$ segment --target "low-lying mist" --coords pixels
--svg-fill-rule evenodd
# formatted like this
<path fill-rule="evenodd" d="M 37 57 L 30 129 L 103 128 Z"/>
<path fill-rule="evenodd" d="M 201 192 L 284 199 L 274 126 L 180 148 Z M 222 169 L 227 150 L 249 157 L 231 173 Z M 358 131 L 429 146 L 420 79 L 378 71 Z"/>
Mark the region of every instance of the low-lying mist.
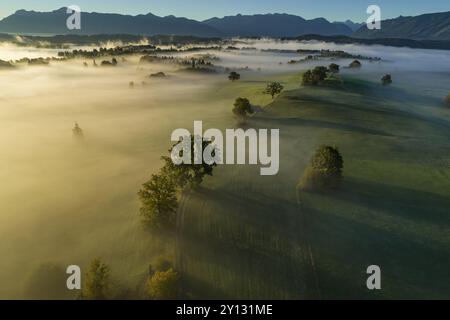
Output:
<path fill-rule="evenodd" d="M 81 60 L 53 62 L 48 66 L 23 66 L 11 71 L 0 71 L 0 80 L 3 94 L 0 98 L 0 142 L 2 149 L 0 156 L 0 176 L 2 180 L 0 187 L 0 253 L 2 257 L 0 264 L 0 298 L 21 298 L 30 272 L 46 263 L 52 263 L 64 267 L 72 264 L 84 266 L 95 257 L 100 257 L 113 265 L 113 272 L 127 276 L 131 282 L 145 272 L 152 257 L 164 251 L 164 246 L 156 242 L 141 227 L 138 216 L 139 205 L 136 194 L 143 182 L 161 166 L 160 157 L 166 154 L 170 144 L 170 134 L 176 128 L 193 122 L 197 114 L 206 120 L 221 111 L 214 103 L 201 98 L 203 92 L 212 86 L 211 81 L 195 75 L 174 73 L 171 67 L 164 65 L 138 66 L 137 58 L 127 58 L 127 62 L 120 61 L 118 67 L 93 67 L 91 60 L 86 68 Z M 71 133 L 76 121 L 84 131 L 84 141 L 76 141 Z M 147 75 L 161 71 L 167 72 L 167 79 L 150 79 Z M 136 84 L 132 89 L 128 84 L 131 80 Z"/>
<path fill-rule="evenodd" d="M 216 123 L 232 117 L 230 111 L 233 98 L 214 97 L 214 87 L 228 81 L 226 74 L 209 75 L 178 72 L 176 67 L 166 64 L 139 65 L 139 56 L 128 56 L 115 67 L 94 67 L 92 60 L 77 59 L 52 63 L 48 66 L 20 66 L 12 70 L 0 70 L 0 84 L 3 92 L 0 98 L 0 227 L 0 298 L 15 298 L 28 297 L 34 274 L 44 274 L 49 270 L 64 270 L 70 264 L 85 266 L 94 258 L 100 257 L 112 266 L 113 275 L 128 285 L 136 286 L 147 271 L 148 264 L 156 256 L 167 253 L 166 244 L 151 236 L 141 226 L 138 215 L 139 205 L 136 194 L 143 182 L 162 165 L 159 157 L 166 154 L 171 144 L 170 135 L 175 128 L 191 128 L 194 120 L 203 120 L 206 125 L 214 127 Z M 413 92 L 425 88 L 426 94 L 437 99 L 450 93 L 450 55 L 443 51 L 314 43 L 252 41 L 244 45 L 264 49 L 324 49 L 343 50 L 355 54 L 380 57 L 386 62 L 364 62 L 360 73 L 343 69 L 343 73 L 361 77 L 377 83 L 384 73 L 393 73 L 394 85 Z M 331 61 L 289 65 L 288 61 L 303 57 L 295 53 L 273 53 L 249 50 L 243 51 L 208 52 L 219 57 L 218 65 L 230 68 L 249 68 L 248 77 L 255 77 L 302 70 L 318 64 L 328 65 Z M 3 44 L 0 48 L 0 60 L 56 56 L 58 50 L 23 48 Z M 75 140 L 71 132 L 77 122 L 84 132 L 84 141 Z M 168 75 L 164 78 L 149 78 L 149 74 L 162 71 Z M 351 61 L 344 60 L 336 63 L 347 64 Z"/>

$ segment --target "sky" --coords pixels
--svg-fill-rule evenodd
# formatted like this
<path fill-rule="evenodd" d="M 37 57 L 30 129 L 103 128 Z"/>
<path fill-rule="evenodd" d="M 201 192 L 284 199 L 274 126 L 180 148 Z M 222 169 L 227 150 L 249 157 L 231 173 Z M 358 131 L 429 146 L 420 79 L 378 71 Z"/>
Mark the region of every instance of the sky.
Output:
<path fill-rule="evenodd" d="M 368 16 L 366 10 L 369 5 L 375 4 L 381 7 L 382 19 L 393 18 L 401 15 L 406 16 L 435 12 L 450 11 L 450 0 L 312 0 L 189 0 L 68 0 L 64 1 L 54 0 L 0 0 L 0 18 L 7 16 L 20 9 L 43 11 L 49 11 L 72 5 L 78 5 L 83 11 L 92 12 L 90 11 L 130 14 L 144 14 L 150 12 L 157 15 L 164 16 L 169 15 L 182 16 L 198 20 L 202 20 L 217 16 L 222 17 L 228 15 L 266 13 L 286 13 L 298 15 L 308 19 L 322 17 L 332 21 L 343 21 L 348 19 L 358 22 L 366 21 Z"/>

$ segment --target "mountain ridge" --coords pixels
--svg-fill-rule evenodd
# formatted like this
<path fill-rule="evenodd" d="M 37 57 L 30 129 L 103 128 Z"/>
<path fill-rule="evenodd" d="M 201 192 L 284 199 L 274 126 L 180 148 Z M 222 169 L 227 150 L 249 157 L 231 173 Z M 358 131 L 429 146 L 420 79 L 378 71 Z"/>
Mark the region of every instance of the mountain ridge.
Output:
<path fill-rule="evenodd" d="M 154 35 L 158 34 L 187 35 L 206 37 L 249 36 L 271 36 L 275 37 L 290 36 L 297 36 L 312 33 L 324 35 L 349 35 L 352 31 L 346 26 L 334 24 L 323 18 L 307 20 L 299 16 L 282 13 L 228 16 L 221 18 L 217 17 L 201 21 L 170 15 L 162 17 L 151 13 L 134 15 L 127 15 L 115 13 L 83 12 L 81 17 L 82 25 L 82 30 L 69 30 L 65 27 L 68 16 L 66 6 L 56 10 L 45 12 L 20 9 L 13 14 L 0 20 L 0 32 L 6 33 L 61 34 L 127 34 Z M 236 29 L 230 29 L 225 26 L 230 23 L 235 25 Z M 243 25 L 236 25 L 237 20 L 246 20 Z M 231 19 L 235 21 L 224 21 Z"/>
<path fill-rule="evenodd" d="M 356 23 L 349 20 L 342 22 L 331 22 L 321 17 L 309 20 L 297 15 L 282 13 L 274 13 L 247 15 L 240 14 L 221 17 L 215 17 L 202 21 L 171 15 L 162 17 L 151 13 L 132 15 L 116 13 L 83 12 L 81 18 L 82 30 L 67 30 L 66 21 L 69 16 L 66 6 L 52 11 L 43 12 L 21 9 L 10 15 L 0 20 L 0 33 L 27 34 L 75 34 L 84 35 L 107 34 L 123 34 L 151 36 L 156 35 L 191 36 L 214 38 L 219 37 L 273 37 L 277 38 L 294 37 L 311 34 L 323 36 L 351 36 L 356 38 L 375 39 L 400 39 L 450 41 L 450 11 L 424 14 L 417 16 L 399 17 L 382 21 L 382 30 L 368 30 L 364 23 Z"/>
<path fill-rule="evenodd" d="M 324 18 L 318 18 L 307 20 L 302 17 L 295 15 L 283 13 L 271 13 L 267 14 L 244 15 L 240 14 L 232 16 L 226 16 L 222 18 L 213 18 L 202 21 L 203 23 L 220 30 L 228 36 L 262 36 L 281 37 L 298 36 L 313 33 L 323 35 L 349 35 L 352 33 L 351 29 L 344 25 L 337 25 L 330 22 Z"/>
<path fill-rule="evenodd" d="M 445 12 L 429 13 L 416 16 L 400 16 L 396 18 L 381 21 L 381 30 L 370 30 L 364 25 L 353 34 L 354 37 L 373 39 L 380 38 L 406 38 L 416 40 L 450 40 L 450 11 Z"/>

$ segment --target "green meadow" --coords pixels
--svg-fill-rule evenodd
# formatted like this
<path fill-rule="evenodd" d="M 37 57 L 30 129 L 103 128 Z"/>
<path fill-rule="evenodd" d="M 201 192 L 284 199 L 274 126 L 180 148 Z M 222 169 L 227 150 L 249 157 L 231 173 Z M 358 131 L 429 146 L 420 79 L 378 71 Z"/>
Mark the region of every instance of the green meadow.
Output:
<path fill-rule="evenodd" d="M 183 287 L 190 298 L 275 299 L 332 298 L 354 298 L 367 299 L 390 298 L 449 298 L 450 290 L 446 284 L 450 273 L 450 130 L 449 113 L 432 98 L 399 86 L 385 87 L 375 81 L 366 81 L 354 74 L 344 76 L 344 86 L 339 88 L 315 87 L 300 87 L 300 75 L 276 76 L 267 79 L 247 80 L 222 86 L 215 91 L 218 96 L 244 96 L 265 108 L 249 120 L 248 127 L 280 128 L 280 174 L 272 177 L 260 177 L 258 168 L 246 166 L 224 166 L 217 169 L 214 176 L 206 181 L 201 189 L 184 196 L 181 209 L 183 220 L 179 265 L 184 278 Z M 315 149 L 322 144 L 337 146 L 344 158 L 344 182 L 340 191 L 326 194 L 296 193 L 296 186 Z M 382 273 L 382 291 L 368 291 L 366 268 L 371 265 L 380 265 Z M 266 82 L 274 79 L 283 83 L 287 89 L 274 101 L 261 94 Z M 231 118 L 221 123 L 223 127 L 234 126 Z"/>

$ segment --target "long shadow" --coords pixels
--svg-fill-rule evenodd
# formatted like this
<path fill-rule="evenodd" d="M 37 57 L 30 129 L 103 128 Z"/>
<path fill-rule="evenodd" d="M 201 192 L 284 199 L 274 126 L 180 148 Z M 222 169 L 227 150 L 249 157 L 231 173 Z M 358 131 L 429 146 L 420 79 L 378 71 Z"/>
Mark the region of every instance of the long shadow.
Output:
<path fill-rule="evenodd" d="M 367 299 L 384 297 L 405 299 L 430 298 L 450 298 L 450 289 L 445 281 L 441 280 L 450 277 L 450 259 L 449 250 L 442 250 L 380 228 L 348 218 L 336 215 L 330 211 L 316 210 L 309 206 L 308 211 L 311 218 L 313 234 L 312 244 L 318 266 L 320 287 L 325 298 L 336 299 L 348 298 Z M 365 272 L 368 266 L 378 264 L 382 270 L 382 284 L 383 290 L 377 295 L 368 291 L 365 285 L 368 276 Z"/>
<path fill-rule="evenodd" d="M 406 106 L 410 105 L 412 100 L 416 104 L 420 99 L 408 93 L 402 93 L 402 90 L 397 88 L 386 88 L 391 93 L 406 98 L 399 100 L 392 99 L 384 94 L 372 93 L 376 91 L 370 90 L 370 95 L 362 96 L 357 99 L 353 97 L 340 97 L 338 100 L 335 96 L 332 101 L 328 97 L 317 94 L 309 93 L 305 93 L 301 91 L 292 91 L 283 95 L 283 98 L 293 101 L 297 101 L 305 103 L 322 103 L 322 107 L 331 107 L 335 110 L 338 109 L 350 111 L 365 112 L 384 117 L 386 116 L 395 117 L 401 120 L 410 120 L 429 123 L 431 125 L 444 130 L 448 133 L 450 129 L 450 124 L 447 120 L 415 111 L 413 107 L 408 110 L 391 107 L 392 103 L 402 103 Z M 425 97 L 423 101 L 438 106 L 442 105 L 442 101 L 435 98 Z M 345 94 L 345 91 L 338 91 Z M 341 99 L 346 102 L 340 102 Z"/>
<path fill-rule="evenodd" d="M 354 202 L 367 207 L 386 211 L 393 215 L 420 222 L 421 221 L 433 224 L 439 227 L 450 227 L 450 215 L 449 211 L 450 205 L 450 189 L 448 196 L 444 196 L 437 194 L 424 191 L 415 190 L 408 188 L 390 185 L 381 183 L 369 182 L 352 178 L 346 178 L 344 185 L 344 192 L 339 193 L 339 198 L 348 201 Z"/>
<path fill-rule="evenodd" d="M 212 285 L 208 282 L 201 279 L 191 274 L 184 275 L 182 280 L 183 282 L 183 287 L 188 288 L 188 291 L 183 294 L 185 294 L 184 299 L 193 299 L 202 298 L 210 300 L 228 300 L 233 299 L 233 297 L 217 287 Z"/>
<path fill-rule="evenodd" d="M 293 126 L 311 127 L 328 129 L 332 129 L 355 133 L 375 135 L 387 137 L 398 137 L 396 136 L 381 130 L 372 129 L 348 124 L 343 124 L 329 121 L 319 120 L 314 120 L 289 117 L 291 118 L 280 118 L 264 119 L 262 118 L 253 120 L 257 125 L 259 121 L 261 127 L 268 126 L 264 123 L 270 123 L 275 127 L 282 125 Z"/>
<path fill-rule="evenodd" d="M 209 205 L 220 208 L 230 208 L 230 210 L 217 210 L 214 214 L 220 223 L 220 219 L 237 220 L 236 224 L 221 223 L 216 226 L 209 221 L 210 232 L 196 230 L 195 226 L 184 231 L 184 248 L 188 248 L 190 258 L 214 270 L 223 270 L 218 273 L 225 279 L 212 279 L 207 286 L 213 286 L 214 281 L 226 282 L 233 288 L 239 288 L 223 294 L 220 298 L 258 298 L 262 299 L 281 298 L 285 296 L 301 298 L 306 295 L 304 286 L 306 274 L 298 274 L 304 262 L 295 252 L 301 245 L 296 237 L 289 232 L 289 226 L 296 223 L 299 218 L 296 207 L 290 204 L 271 203 L 262 197 L 251 199 L 223 190 L 212 190 L 203 189 L 197 195 L 192 197 L 191 202 L 208 200 Z M 208 298 L 208 289 L 196 289 L 201 298 Z M 249 235 L 245 225 L 251 225 L 255 233 Z M 274 245 L 269 241 L 273 238 L 279 239 L 278 245 Z M 195 214 L 195 205 L 187 215 Z M 218 233 L 217 226 L 221 229 Z"/>
<path fill-rule="evenodd" d="M 449 239 L 450 219 L 450 197 L 396 186 L 347 178 L 342 191 L 333 194 L 321 195 L 328 197 L 327 202 L 336 199 L 337 203 L 345 203 L 359 207 L 373 209 L 373 224 L 366 210 L 361 214 L 353 209 L 349 215 L 339 204 L 336 208 L 317 209 L 314 201 L 321 200 L 311 200 L 305 204 L 311 228 L 312 244 L 319 270 L 319 280 L 324 297 L 333 299 L 338 298 L 371 298 L 388 297 L 415 299 L 420 298 L 450 298 L 450 288 L 443 279 L 450 278 L 450 243 L 444 239 Z M 365 285 L 366 276 L 365 269 L 372 264 L 380 265 L 383 273 L 383 290 L 379 295 L 368 291 Z M 404 226 L 386 225 L 387 221 L 379 223 L 376 211 L 395 217 L 400 217 L 406 221 L 415 222 L 414 229 L 408 229 Z M 430 225 L 434 227 L 435 232 L 442 232 L 441 240 L 430 239 Z M 420 222 L 425 223 L 422 231 Z M 402 227 L 403 231 L 399 232 L 397 227 Z"/>

